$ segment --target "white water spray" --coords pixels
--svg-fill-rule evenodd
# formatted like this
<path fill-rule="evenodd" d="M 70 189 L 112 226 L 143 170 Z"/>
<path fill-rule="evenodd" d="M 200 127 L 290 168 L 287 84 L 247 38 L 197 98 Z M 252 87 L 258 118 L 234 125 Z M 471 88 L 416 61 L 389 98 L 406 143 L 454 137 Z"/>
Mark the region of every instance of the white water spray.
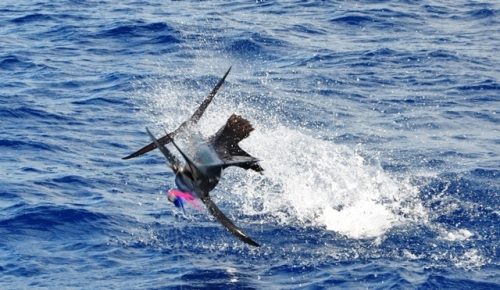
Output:
<path fill-rule="evenodd" d="M 213 193 L 214 199 L 235 205 L 233 211 L 248 215 L 260 215 L 268 217 L 267 222 L 298 226 L 319 226 L 355 239 L 381 237 L 391 228 L 409 221 L 425 218 L 425 211 L 417 197 L 418 190 L 408 182 L 389 175 L 380 166 L 369 164 L 352 148 L 312 137 L 299 128 L 294 128 L 280 123 L 277 118 L 261 118 L 257 109 L 239 106 L 234 92 L 224 92 L 216 97 L 200 121 L 200 131 L 207 136 L 214 133 L 227 119 L 233 113 L 240 114 L 251 121 L 256 130 L 240 145 L 248 152 L 262 160 L 261 164 L 265 170 L 263 175 L 232 168 L 227 170 L 219 187 Z M 199 97 L 191 97 L 192 91 L 167 82 L 145 94 L 145 117 L 161 128 L 158 132 L 169 131 L 175 128 L 192 114 L 205 95 L 198 93 Z M 229 101 L 223 97 L 227 94 L 233 95 Z"/>

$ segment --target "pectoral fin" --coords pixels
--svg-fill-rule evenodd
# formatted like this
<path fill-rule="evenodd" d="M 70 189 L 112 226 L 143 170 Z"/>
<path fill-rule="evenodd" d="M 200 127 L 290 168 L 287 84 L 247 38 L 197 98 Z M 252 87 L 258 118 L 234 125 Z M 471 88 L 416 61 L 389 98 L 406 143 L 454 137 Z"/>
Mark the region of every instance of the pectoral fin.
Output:
<path fill-rule="evenodd" d="M 202 198 L 203 203 L 205 204 L 211 214 L 231 233 L 239 239 L 244 242 L 248 244 L 256 247 L 260 247 L 260 245 L 249 237 L 228 218 L 224 215 L 211 199 L 209 195 Z"/>
<path fill-rule="evenodd" d="M 180 167 L 180 162 L 164 145 L 160 144 L 156 138 L 152 134 L 147 127 L 146 130 L 149 136 L 153 142 L 160 150 L 168 162 L 168 164 L 172 169 L 175 173 Z"/>

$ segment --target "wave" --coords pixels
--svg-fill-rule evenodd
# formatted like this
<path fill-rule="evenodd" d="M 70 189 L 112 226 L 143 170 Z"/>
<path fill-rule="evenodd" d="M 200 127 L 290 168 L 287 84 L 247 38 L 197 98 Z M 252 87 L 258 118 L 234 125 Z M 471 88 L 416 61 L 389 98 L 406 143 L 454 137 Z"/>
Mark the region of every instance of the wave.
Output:
<path fill-rule="evenodd" d="M 95 98 L 89 98 L 84 100 L 76 101 L 71 102 L 76 105 L 91 105 L 97 106 L 118 105 L 130 105 L 130 103 L 125 100 L 118 98 L 97 97 L 93 97 Z"/>
<path fill-rule="evenodd" d="M 0 69 L 11 70 L 11 71 L 18 70 L 25 70 L 37 67 L 37 65 L 33 62 L 26 59 L 21 58 L 14 55 L 6 55 L 8 56 L 1 57 L 0 60 Z"/>
<path fill-rule="evenodd" d="M 224 49 L 228 52 L 238 57 L 257 57 L 263 59 L 267 59 L 277 57 L 280 55 L 279 50 L 288 48 L 288 44 L 284 41 L 278 38 L 273 37 L 264 33 L 245 33 L 221 40 L 225 43 Z"/>
<path fill-rule="evenodd" d="M 53 113 L 40 109 L 23 106 L 21 107 L 12 109 L 0 108 L 0 116 L 4 118 L 24 119 L 27 120 L 32 119 L 36 119 L 42 122 L 47 123 L 62 122 L 71 121 L 74 119 L 65 115 Z"/>
<path fill-rule="evenodd" d="M 25 235 L 31 236 L 35 234 L 50 239 L 52 235 L 59 233 L 59 238 L 66 237 L 70 235 L 80 235 L 85 232 L 89 235 L 92 231 L 101 230 L 99 225 L 101 221 L 105 221 L 109 218 L 103 214 L 89 211 L 85 209 L 53 205 L 42 205 L 38 206 L 33 206 L 17 209 L 15 213 L 11 213 L 8 218 L 0 220 L 0 231 L 5 239 L 15 239 Z"/>
<path fill-rule="evenodd" d="M 367 27 L 372 27 L 378 29 L 388 29 L 401 30 L 410 25 L 421 21 L 419 16 L 416 14 L 401 12 L 385 8 L 383 9 L 373 9 L 358 11 L 351 11 L 342 14 L 330 19 L 330 23 L 334 24 L 345 25 L 362 28 Z"/>
<path fill-rule="evenodd" d="M 486 91 L 490 90 L 495 91 L 499 91 L 500 89 L 500 84 L 493 80 L 489 79 L 476 83 L 477 84 L 464 85 L 456 87 L 458 90 L 463 91 Z"/>
<path fill-rule="evenodd" d="M 496 15 L 495 10 L 490 9 L 486 8 L 481 8 L 483 9 L 478 9 L 467 12 L 467 14 L 470 18 L 475 19 L 483 19 L 493 17 Z"/>
<path fill-rule="evenodd" d="M 125 41 L 130 41 L 132 40 L 140 43 L 161 44 L 173 44 L 180 43 L 181 39 L 178 31 L 174 28 L 163 22 L 147 23 L 140 21 L 135 23 L 119 25 L 113 28 L 102 30 L 98 35 L 98 37 L 114 38 L 121 39 Z"/>
<path fill-rule="evenodd" d="M 29 24 L 33 22 L 42 22 L 54 20 L 55 19 L 51 16 L 47 14 L 36 13 L 25 15 L 24 16 L 15 18 L 10 21 L 16 24 Z"/>
<path fill-rule="evenodd" d="M 30 141 L 11 140 L 7 139 L 0 139 L 0 147 L 17 150 L 25 150 L 29 149 L 38 151 L 38 150 L 54 152 L 63 150 L 60 147 L 43 143 L 42 142 Z"/>

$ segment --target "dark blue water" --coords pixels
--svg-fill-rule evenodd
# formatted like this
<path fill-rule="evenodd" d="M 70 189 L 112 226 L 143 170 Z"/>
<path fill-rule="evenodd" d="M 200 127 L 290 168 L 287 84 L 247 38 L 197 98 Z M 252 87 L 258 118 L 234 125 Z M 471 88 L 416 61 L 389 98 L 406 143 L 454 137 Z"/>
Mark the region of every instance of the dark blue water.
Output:
<path fill-rule="evenodd" d="M 300 289 L 343 288 L 400 289 L 500 289 L 499 229 L 500 215 L 500 5 L 495 1 L 481 3 L 474 1 L 360 1 L 356 2 L 312 1 L 169 2 L 165 1 L 4 1 L 0 5 L 0 289 L 52 288 L 117 289 L 197 288 Z M 206 212 L 188 208 L 185 215 L 166 201 L 165 191 L 174 186 L 172 174 L 157 151 L 127 162 L 120 159 L 147 143 L 146 125 L 158 135 L 175 128 L 193 111 L 230 65 L 234 66 L 226 84 L 201 121 L 201 131 L 208 136 L 217 130 L 234 111 L 249 119 L 256 129 L 241 146 L 262 160 L 264 176 L 235 169 L 228 169 L 219 187 L 212 194 L 217 205 L 263 247 L 253 249 L 231 236 Z"/>

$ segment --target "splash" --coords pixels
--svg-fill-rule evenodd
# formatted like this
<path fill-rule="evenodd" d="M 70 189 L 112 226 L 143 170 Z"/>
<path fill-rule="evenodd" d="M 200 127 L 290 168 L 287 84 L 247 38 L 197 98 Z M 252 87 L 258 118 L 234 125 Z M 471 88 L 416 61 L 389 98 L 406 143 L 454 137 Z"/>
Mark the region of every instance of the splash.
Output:
<path fill-rule="evenodd" d="M 425 213 L 417 198 L 418 190 L 407 182 L 399 180 L 387 174 L 378 166 L 369 164 L 352 149 L 329 141 L 319 140 L 295 129 L 279 125 L 272 128 L 265 127 L 254 134 L 244 145 L 251 152 L 263 159 L 262 164 L 266 171 L 264 176 L 242 179 L 228 189 L 241 196 L 243 200 L 250 200 L 245 213 L 252 213 L 253 200 L 261 200 L 261 210 L 254 213 L 270 215 L 285 224 L 298 223 L 304 225 L 320 226 L 356 239 L 378 237 L 394 226 L 423 217 Z"/>
<path fill-rule="evenodd" d="M 228 169 L 219 187 L 213 194 L 215 199 L 224 194 L 222 202 L 232 204 L 236 211 L 248 216 L 257 215 L 266 217 L 266 222 L 305 227 L 309 226 L 322 227 L 355 239 L 374 238 L 382 236 L 391 228 L 404 223 L 426 218 L 426 213 L 418 198 L 418 190 L 406 180 L 392 176 L 384 171 L 380 166 L 368 163 L 356 150 L 333 142 L 316 138 L 305 130 L 284 124 L 270 112 L 262 112 L 251 106 L 242 107 L 238 100 L 238 96 L 224 97 L 227 93 L 223 92 L 216 97 L 199 124 L 201 132 L 207 136 L 214 133 L 232 113 L 241 114 L 250 120 L 256 129 L 241 145 L 246 150 L 259 158 L 265 170 L 263 175 L 236 169 Z M 145 117 L 167 131 L 174 128 L 189 116 L 204 96 L 186 98 L 193 90 L 171 82 L 156 84 L 152 91 L 145 94 Z M 211 90 L 207 85 L 205 91 Z"/>

